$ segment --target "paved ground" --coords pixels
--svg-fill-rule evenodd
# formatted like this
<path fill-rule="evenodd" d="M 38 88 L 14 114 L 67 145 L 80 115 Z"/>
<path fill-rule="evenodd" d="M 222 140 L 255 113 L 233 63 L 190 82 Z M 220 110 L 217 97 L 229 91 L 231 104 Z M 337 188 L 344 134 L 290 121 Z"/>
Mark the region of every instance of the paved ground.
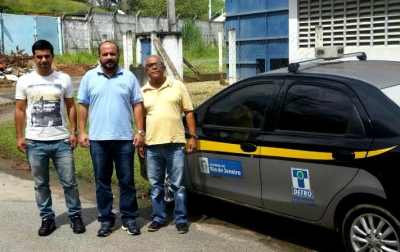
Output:
<path fill-rule="evenodd" d="M 40 225 L 40 220 L 34 199 L 33 181 L 24 175 L 16 176 L 8 173 L 7 160 L 0 160 L 0 214 L 2 230 L 0 234 L 0 251 L 38 251 L 42 252 L 53 251 L 125 251 L 133 250 L 140 251 L 282 251 L 278 248 L 273 248 L 261 241 L 257 235 L 246 230 L 236 230 L 222 226 L 199 223 L 191 223 L 189 233 L 181 235 L 176 232 L 174 225 L 170 222 L 167 226 L 154 233 L 147 232 L 146 227 L 150 221 L 150 207 L 146 200 L 139 200 L 141 217 L 137 219 L 138 226 L 142 229 L 142 234 L 138 236 L 130 236 L 120 228 L 120 222 L 116 223 L 117 230 L 108 237 L 100 238 L 95 235 L 99 226 L 97 219 L 97 209 L 89 194 L 85 192 L 81 197 L 83 206 L 83 218 L 87 229 L 86 233 L 77 235 L 73 233 L 69 225 L 61 189 L 53 175 L 52 182 L 53 207 L 57 215 L 56 219 L 57 229 L 49 237 L 39 237 L 36 232 Z M 94 194 L 94 190 L 90 190 L 90 194 Z"/>

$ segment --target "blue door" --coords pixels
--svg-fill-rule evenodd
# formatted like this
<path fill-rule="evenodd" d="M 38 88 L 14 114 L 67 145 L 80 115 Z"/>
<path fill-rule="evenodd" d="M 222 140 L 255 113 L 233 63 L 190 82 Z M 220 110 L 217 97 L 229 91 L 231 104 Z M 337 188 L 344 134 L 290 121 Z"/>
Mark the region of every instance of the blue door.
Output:
<path fill-rule="evenodd" d="M 141 55 L 142 55 L 141 61 L 144 66 L 145 62 L 145 61 L 147 57 L 151 55 L 151 40 L 149 39 L 142 39 L 141 42 L 141 47 L 142 51 Z"/>
<path fill-rule="evenodd" d="M 20 15 L 6 14 L 2 14 L 2 22 L 1 29 L 2 43 L 3 53 L 8 54 L 12 53 L 10 51 L 16 52 L 18 46 L 19 50 L 26 50 L 22 53 L 32 54 L 31 48 L 34 40 L 34 25 L 33 16 Z"/>
<path fill-rule="evenodd" d="M 10 54 L 11 51 L 16 52 L 18 46 L 18 50 L 24 50 L 22 53 L 32 55 L 31 47 L 34 42 L 40 39 L 48 40 L 53 45 L 55 55 L 63 52 L 60 50 L 61 32 L 59 28 L 59 24 L 60 18 L 54 17 L 35 16 L 8 14 L 1 14 L 1 47 L 3 54 Z"/>
<path fill-rule="evenodd" d="M 36 41 L 42 39 L 44 39 L 48 41 L 53 45 L 54 49 L 54 54 L 60 54 L 60 50 L 59 41 L 60 32 L 58 29 L 58 22 L 60 18 L 50 17 L 37 16 L 35 17 L 36 21 Z"/>

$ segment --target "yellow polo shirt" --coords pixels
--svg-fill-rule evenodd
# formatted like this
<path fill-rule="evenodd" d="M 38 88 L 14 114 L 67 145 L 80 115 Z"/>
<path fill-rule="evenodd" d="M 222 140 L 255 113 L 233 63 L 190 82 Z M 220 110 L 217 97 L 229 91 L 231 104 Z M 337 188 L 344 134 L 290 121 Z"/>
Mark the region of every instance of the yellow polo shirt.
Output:
<path fill-rule="evenodd" d="M 189 94 L 185 85 L 180 81 L 170 79 L 168 76 L 162 86 L 158 89 L 153 88 L 148 82 L 141 88 L 146 115 L 146 126 L 145 145 L 153 145 L 171 143 L 186 143 L 182 118 L 183 112 L 188 112 L 193 110 L 193 106 Z"/>

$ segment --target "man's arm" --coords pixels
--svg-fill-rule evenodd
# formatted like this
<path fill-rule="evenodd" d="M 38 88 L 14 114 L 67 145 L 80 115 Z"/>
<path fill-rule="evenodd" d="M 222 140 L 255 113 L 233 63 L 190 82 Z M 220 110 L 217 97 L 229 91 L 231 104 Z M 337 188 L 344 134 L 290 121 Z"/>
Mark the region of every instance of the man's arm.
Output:
<path fill-rule="evenodd" d="M 89 104 L 85 104 L 79 103 L 78 108 L 78 115 L 79 135 L 79 142 L 82 147 L 89 147 L 89 141 L 88 136 L 86 132 L 86 125 L 88 116 Z"/>
<path fill-rule="evenodd" d="M 189 134 L 192 135 L 196 135 L 196 131 L 195 120 L 194 116 L 193 111 L 188 111 L 190 112 L 185 112 L 185 116 L 187 125 L 189 130 Z M 196 138 L 192 138 L 192 136 L 189 140 L 188 153 L 192 153 L 196 151 L 197 147 L 197 142 Z"/>
<path fill-rule="evenodd" d="M 144 114 L 145 116 L 143 102 L 139 102 L 134 104 L 133 103 L 132 107 L 134 115 L 136 126 L 137 130 L 144 130 Z M 143 136 L 139 134 L 135 134 L 134 139 L 134 143 L 135 147 L 142 147 L 144 143 L 144 136 Z"/>
<path fill-rule="evenodd" d="M 23 137 L 23 129 L 25 122 L 26 111 L 27 101 L 25 100 L 16 100 L 15 108 L 14 112 L 14 116 L 16 135 L 16 146 L 19 151 L 23 153 L 25 153 L 26 145 L 25 140 Z"/>
<path fill-rule="evenodd" d="M 77 135 L 73 134 L 77 131 L 77 115 L 76 106 L 74 100 L 74 98 L 65 98 L 66 105 L 67 109 L 67 114 L 69 122 L 71 132 L 70 137 L 71 148 L 75 149 L 77 146 L 78 138 L 77 140 Z"/>

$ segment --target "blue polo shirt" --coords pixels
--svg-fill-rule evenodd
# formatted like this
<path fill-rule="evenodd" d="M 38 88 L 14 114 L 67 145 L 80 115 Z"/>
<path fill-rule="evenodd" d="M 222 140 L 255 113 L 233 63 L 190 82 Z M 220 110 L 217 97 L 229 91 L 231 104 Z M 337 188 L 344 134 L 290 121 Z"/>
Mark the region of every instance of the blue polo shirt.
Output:
<path fill-rule="evenodd" d="M 133 73 L 124 69 L 119 66 L 116 74 L 108 78 L 103 72 L 100 65 L 98 67 L 87 72 L 83 77 L 80 84 L 78 92 L 78 102 L 82 104 L 89 104 L 89 140 L 133 140 L 134 136 L 133 128 L 132 105 L 143 101 L 139 83 Z"/>

